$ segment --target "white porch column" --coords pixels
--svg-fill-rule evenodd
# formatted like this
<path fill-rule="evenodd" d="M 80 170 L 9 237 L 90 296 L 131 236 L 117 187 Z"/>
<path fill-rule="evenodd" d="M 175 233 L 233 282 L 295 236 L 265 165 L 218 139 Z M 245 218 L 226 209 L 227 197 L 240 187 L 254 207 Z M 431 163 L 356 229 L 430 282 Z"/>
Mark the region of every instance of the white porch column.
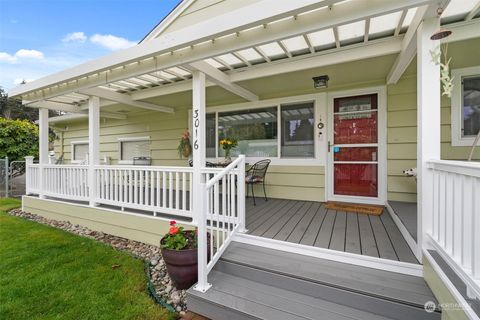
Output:
<path fill-rule="evenodd" d="M 193 186 L 192 195 L 193 201 L 192 205 L 193 221 L 197 223 L 198 231 L 198 281 L 195 290 L 205 292 L 210 286 L 207 281 L 207 249 L 208 245 L 206 225 L 207 207 L 204 193 L 205 187 L 205 179 L 201 172 L 201 168 L 205 166 L 206 157 L 205 144 L 205 135 L 206 105 L 205 74 L 198 71 L 192 71 L 193 80 L 192 98 L 192 135 L 193 157 Z"/>
<path fill-rule="evenodd" d="M 427 167 L 426 161 L 433 159 L 440 159 L 440 117 L 441 113 L 440 104 L 441 95 L 440 84 L 440 68 L 432 60 L 430 51 L 435 49 L 440 43 L 430 39 L 431 35 L 440 28 L 440 19 L 436 17 L 424 19 L 417 30 L 417 122 L 418 126 L 417 131 L 417 196 L 418 212 L 417 223 L 418 247 L 417 258 L 421 258 L 422 254 L 422 248 L 425 247 L 425 233 L 432 231 L 433 207 L 433 175 Z"/>
<path fill-rule="evenodd" d="M 39 189 L 40 187 L 39 194 L 39 198 L 45 198 L 44 192 L 45 186 L 45 180 L 46 174 L 45 176 L 44 168 L 45 164 L 48 164 L 49 142 L 49 132 L 48 117 L 49 117 L 48 113 L 49 109 L 41 108 L 39 110 L 39 170 L 39 183 L 40 181 Z"/>
<path fill-rule="evenodd" d="M 99 164 L 99 143 L 100 137 L 99 133 L 100 123 L 100 100 L 98 97 L 90 96 L 88 103 L 88 120 L 89 142 L 88 149 L 89 147 L 88 158 L 88 174 L 90 206 L 95 206 L 96 185 L 95 176 L 95 166 Z"/>
<path fill-rule="evenodd" d="M 197 218 L 199 213 L 198 211 L 201 206 L 202 197 L 201 194 L 200 183 L 204 182 L 200 169 L 205 166 L 206 160 L 205 140 L 206 98 L 205 83 L 206 81 L 205 74 L 198 71 L 193 71 L 192 75 L 193 77 L 192 100 L 192 129 L 193 165 L 194 170 L 193 173 L 193 218 L 194 222 L 199 222 Z"/>

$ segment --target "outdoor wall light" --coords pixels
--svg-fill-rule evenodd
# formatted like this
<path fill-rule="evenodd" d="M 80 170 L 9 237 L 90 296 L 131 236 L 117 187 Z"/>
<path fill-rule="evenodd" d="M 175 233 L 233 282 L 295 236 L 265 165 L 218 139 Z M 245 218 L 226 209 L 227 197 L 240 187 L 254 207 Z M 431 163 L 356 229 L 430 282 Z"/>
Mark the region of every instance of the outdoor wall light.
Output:
<path fill-rule="evenodd" d="M 328 87 L 328 83 L 329 77 L 328 75 L 323 75 L 321 76 L 313 77 L 314 84 L 314 88 L 318 89 L 321 88 L 326 88 Z"/>

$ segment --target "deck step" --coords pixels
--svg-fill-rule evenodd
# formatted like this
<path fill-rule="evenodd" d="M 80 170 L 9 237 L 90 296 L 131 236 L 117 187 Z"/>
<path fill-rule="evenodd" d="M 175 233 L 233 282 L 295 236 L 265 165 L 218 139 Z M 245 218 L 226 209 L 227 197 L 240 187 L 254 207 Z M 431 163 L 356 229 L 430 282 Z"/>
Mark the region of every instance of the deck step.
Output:
<path fill-rule="evenodd" d="M 440 319 L 440 312 L 426 313 L 423 306 L 426 301 L 436 301 L 431 292 L 422 278 L 366 268 L 255 246 L 233 242 L 208 277 L 213 287 L 204 294 L 190 289 L 188 293 L 188 309 L 214 319 L 390 319 Z"/>

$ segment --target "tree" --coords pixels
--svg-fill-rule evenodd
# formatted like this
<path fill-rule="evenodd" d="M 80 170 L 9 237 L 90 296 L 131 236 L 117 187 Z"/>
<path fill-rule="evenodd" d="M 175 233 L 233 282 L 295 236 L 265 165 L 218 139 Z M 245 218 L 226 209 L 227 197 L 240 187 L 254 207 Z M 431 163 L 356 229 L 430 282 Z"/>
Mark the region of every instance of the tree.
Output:
<path fill-rule="evenodd" d="M 27 107 L 22 104 L 20 100 L 16 99 L 9 98 L 7 93 L 0 87 L 0 117 L 3 117 L 7 119 L 19 119 L 23 120 L 25 119 L 33 122 L 38 119 L 38 110 L 33 108 Z"/>
<path fill-rule="evenodd" d="M 28 120 L 31 122 L 35 122 L 38 118 L 38 109 L 29 107 L 22 104 L 21 100 L 17 99 L 9 98 L 8 95 L 3 88 L 0 87 L 0 117 L 8 119 L 13 119 Z M 52 117 L 57 116 L 63 113 L 53 110 L 49 110 L 49 116 Z"/>
<path fill-rule="evenodd" d="M 2 118 L 0 118 L 0 158 L 8 157 L 10 161 L 23 160 L 25 156 L 31 156 L 38 157 L 39 150 L 38 149 L 38 138 L 39 136 L 38 127 L 34 124 L 27 120 L 13 120 Z"/>

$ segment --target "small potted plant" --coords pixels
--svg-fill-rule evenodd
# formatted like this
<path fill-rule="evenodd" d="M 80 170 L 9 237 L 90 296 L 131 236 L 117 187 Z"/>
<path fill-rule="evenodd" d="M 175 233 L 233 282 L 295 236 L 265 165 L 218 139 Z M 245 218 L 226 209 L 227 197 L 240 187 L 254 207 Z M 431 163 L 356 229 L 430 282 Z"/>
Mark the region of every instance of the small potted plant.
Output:
<path fill-rule="evenodd" d="M 190 131 L 186 130 L 182 133 L 182 135 L 180 139 L 179 144 L 177 148 L 179 156 L 187 158 L 191 155 L 192 151 L 192 147 L 190 141 L 190 137 L 189 132 Z"/>
<path fill-rule="evenodd" d="M 160 243 L 162 255 L 166 265 L 168 273 L 174 284 L 177 289 L 187 289 L 197 282 L 198 272 L 198 264 L 197 260 L 198 254 L 198 239 L 197 230 L 186 230 L 182 227 L 178 227 L 176 221 L 172 220 L 170 223 L 170 228 L 168 233 L 161 239 Z"/>
<path fill-rule="evenodd" d="M 220 139 L 220 144 L 222 147 L 225 153 L 225 162 L 231 162 L 231 157 L 230 153 L 232 149 L 236 148 L 238 144 L 238 142 L 236 139 L 230 138 L 226 138 L 221 140 Z"/>

